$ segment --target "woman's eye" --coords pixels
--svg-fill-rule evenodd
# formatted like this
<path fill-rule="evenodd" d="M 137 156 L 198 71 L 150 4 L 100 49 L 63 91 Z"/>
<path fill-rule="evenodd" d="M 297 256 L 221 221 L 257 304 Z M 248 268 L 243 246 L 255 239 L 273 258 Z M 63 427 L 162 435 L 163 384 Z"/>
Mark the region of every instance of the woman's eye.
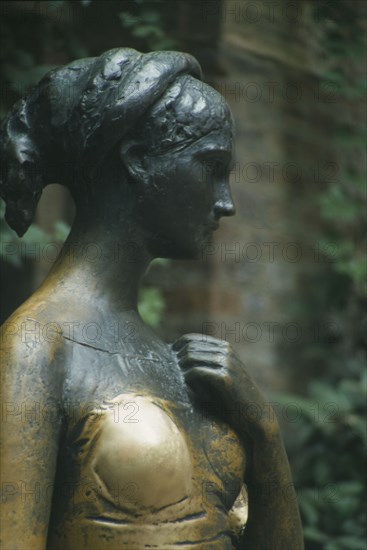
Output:
<path fill-rule="evenodd" d="M 224 167 L 222 163 L 217 160 L 212 159 L 214 160 L 209 159 L 211 160 L 206 160 L 202 162 L 202 166 L 203 178 L 201 178 L 205 180 L 214 176 L 219 177 L 223 175 L 224 173 Z"/>

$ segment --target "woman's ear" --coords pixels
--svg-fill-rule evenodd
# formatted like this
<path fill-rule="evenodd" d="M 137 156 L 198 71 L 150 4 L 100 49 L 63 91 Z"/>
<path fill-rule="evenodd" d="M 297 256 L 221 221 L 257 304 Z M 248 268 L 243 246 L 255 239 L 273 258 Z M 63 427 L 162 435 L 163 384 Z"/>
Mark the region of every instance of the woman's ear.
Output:
<path fill-rule="evenodd" d="M 142 151 L 141 145 L 138 144 L 138 142 L 130 140 L 121 144 L 119 148 L 119 154 L 122 161 L 126 169 L 133 181 L 139 181 L 147 184 L 148 178 L 148 174 L 146 169 L 144 165 L 144 157 Z"/>

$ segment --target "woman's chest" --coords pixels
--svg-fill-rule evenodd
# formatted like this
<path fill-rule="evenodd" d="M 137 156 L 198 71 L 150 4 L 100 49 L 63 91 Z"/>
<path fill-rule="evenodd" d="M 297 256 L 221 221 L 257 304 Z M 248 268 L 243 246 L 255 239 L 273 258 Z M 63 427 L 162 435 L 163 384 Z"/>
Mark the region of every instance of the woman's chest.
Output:
<path fill-rule="evenodd" d="M 63 531 L 70 540 L 84 533 L 91 533 L 114 541 L 114 548 L 123 543 L 129 547 L 143 547 L 172 548 L 184 545 L 212 548 L 213 541 L 218 541 L 218 548 L 232 548 L 232 542 L 246 522 L 247 505 L 240 494 L 245 466 L 245 456 L 237 437 L 231 429 L 213 421 L 209 422 L 201 412 L 146 393 L 133 391 L 118 395 L 70 423 L 65 440 L 65 451 L 62 457 L 58 478 L 64 486 L 72 487 L 72 497 L 60 499 L 53 512 L 52 531 L 58 538 Z"/>
<path fill-rule="evenodd" d="M 181 373 L 173 361 L 162 364 L 162 359 L 135 356 L 128 359 L 119 357 L 111 358 L 107 369 L 105 364 L 102 369 L 96 364 L 89 364 L 90 368 L 78 373 L 75 380 L 69 380 L 66 403 L 67 430 L 65 439 L 69 477 L 86 477 L 96 484 L 103 498 L 115 505 L 151 509 L 167 506 L 194 495 L 202 500 L 204 505 L 216 503 L 226 509 L 231 507 L 242 485 L 245 468 L 245 454 L 238 437 L 230 427 L 222 421 L 209 415 L 207 409 L 194 401 Z"/>
<path fill-rule="evenodd" d="M 126 486 L 133 487 L 135 492 L 145 491 L 147 505 L 155 500 L 155 492 L 162 492 L 162 487 L 168 487 L 163 492 L 169 500 L 170 492 L 177 496 L 192 492 L 201 493 L 206 500 L 215 495 L 225 493 L 229 506 L 233 495 L 237 495 L 242 483 L 245 469 L 245 452 L 237 435 L 232 428 L 220 420 L 207 417 L 204 409 L 196 409 L 189 405 L 185 407 L 169 400 L 145 392 L 131 392 L 120 394 L 99 404 L 96 400 L 90 402 L 87 408 L 73 410 L 74 418 L 69 419 L 65 441 L 71 465 L 77 466 L 77 470 L 95 474 L 110 491 L 118 492 Z"/>

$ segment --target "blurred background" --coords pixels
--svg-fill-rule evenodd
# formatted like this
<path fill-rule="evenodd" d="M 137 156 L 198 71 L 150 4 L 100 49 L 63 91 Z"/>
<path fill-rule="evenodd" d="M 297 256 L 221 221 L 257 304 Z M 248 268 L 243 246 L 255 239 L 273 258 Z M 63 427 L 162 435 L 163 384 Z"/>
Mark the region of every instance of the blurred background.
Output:
<path fill-rule="evenodd" d="M 81 57 L 96 56 L 113 47 L 132 47 L 144 52 L 159 49 L 175 49 L 189 52 L 200 60 L 206 80 L 228 100 L 237 124 L 237 157 L 231 180 L 237 215 L 223 222 L 198 262 L 155 261 L 148 271 L 140 298 L 140 312 L 163 338 L 169 342 L 186 332 L 202 332 L 230 341 L 276 410 L 282 425 L 299 499 L 308 550 L 366 549 L 365 467 L 366 457 L 366 382 L 365 359 L 366 335 L 365 184 L 365 104 L 366 3 L 358 0 L 238 1 L 213 0 L 119 1 L 1 1 L 1 116 L 49 70 Z M 67 190 L 55 183 L 44 190 L 34 223 L 21 241 L 6 225 L 1 204 L 1 321 L 5 320 L 35 289 L 45 277 L 67 235 L 74 216 L 74 207 Z"/>

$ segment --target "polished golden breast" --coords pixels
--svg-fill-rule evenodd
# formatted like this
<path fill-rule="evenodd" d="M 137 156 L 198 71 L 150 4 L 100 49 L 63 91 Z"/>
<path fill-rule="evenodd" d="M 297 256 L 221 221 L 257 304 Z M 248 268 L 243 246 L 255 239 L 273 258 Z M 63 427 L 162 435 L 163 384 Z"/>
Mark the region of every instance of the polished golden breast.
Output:
<path fill-rule="evenodd" d="M 155 402 L 144 396 L 120 395 L 103 411 L 95 445 L 91 467 L 101 487 L 101 494 L 108 500 L 113 500 L 116 505 L 123 499 L 123 507 L 142 510 L 147 508 L 156 509 L 178 502 L 192 493 L 192 465 L 187 443 L 183 434 L 165 410 Z"/>
<path fill-rule="evenodd" d="M 180 412 L 172 402 L 149 395 L 128 393 L 120 395 L 98 407 L 91 407 L 86 414 L 79 415 L 70 425 L 66 439 L 68 449 L 64 474 L 70 479 L 75 479 L 80 487 L 55 513 L 49 535 L 48 549 L 57 550 L 72 550 L 77 540 L 78 548 L 112 550 L 118 547 L 139 550 L 146 548 L 225 550 L 232 549 L 232 537 L 245 524 L 247 507 L 242 495 L 237 498 L 236 507 L 232 505 L 239 493 L 244 471 L 244 455 L 236 435 L 231 429 L 206 421 L 201 416 L 199 423 L 194 411 Z M 196 434 L 190 431 L 190 417 L 197 429 Z M 229 495 L 232 503 L 228 507 L 224 498 Z M 237 480 L 234 486 L 231 480 Z"/>

